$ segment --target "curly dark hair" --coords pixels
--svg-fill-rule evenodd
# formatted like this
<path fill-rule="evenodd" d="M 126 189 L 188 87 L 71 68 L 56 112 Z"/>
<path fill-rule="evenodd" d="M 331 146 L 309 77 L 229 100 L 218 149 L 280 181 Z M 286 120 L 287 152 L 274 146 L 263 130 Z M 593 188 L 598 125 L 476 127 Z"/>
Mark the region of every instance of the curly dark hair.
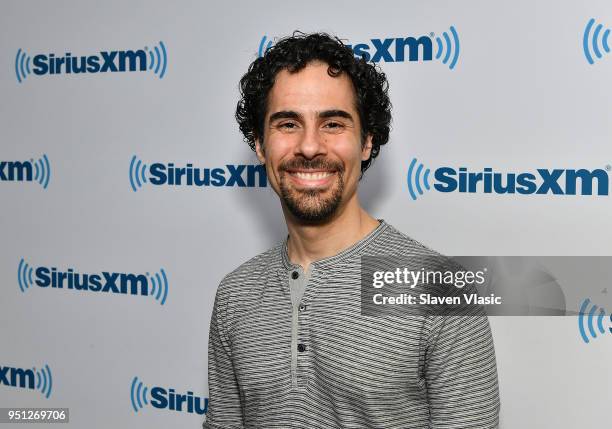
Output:
<path fill-rule="evenodd" d="M 279 40 L 262 56 L 251 63 L 247 73 L 241 78 L 239 86 L 241 97 L 238 103 L 235 116 L 246 143 L 255 151 L 255 140 L 264 141 L 264 124 L 267 108 L 267 99 L 278 72 L 285 69 L 292 73 L 298 72 L 312 61 L 322 61 L 328 64 L 328 74 L 333 77 L 346 73 L 352 81 L 356 94 L 356 107 L 361 123 L 361 140 L 363 145 L 368 134 L 372 134 L 372 147 L 370 159 L 362 161 L 361 170 L 362 175 L 379 153 L 380 147 L 388 142 L 391 118 L 391 104 L 388 94 L 388 83 L 385 74 L 373 63 L 368 63 L 365 57 L 356 58 L 351 48 L 347 46 L 338 38 L 325 33 L 316 33 L 306 34 L 296 30 L 292 35 Z"/>

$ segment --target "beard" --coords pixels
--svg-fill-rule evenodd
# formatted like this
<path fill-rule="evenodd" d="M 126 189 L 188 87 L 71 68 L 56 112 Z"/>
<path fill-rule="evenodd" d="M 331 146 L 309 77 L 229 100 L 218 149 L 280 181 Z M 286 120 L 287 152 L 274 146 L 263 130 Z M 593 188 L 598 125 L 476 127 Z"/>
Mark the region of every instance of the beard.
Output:
<path fill-rule="evenodd" d="M 342 200 L 342 196 L 344 191 L 344 182 L 343 177 L 344 169 L 341 163 L 333 162 L 323 159 L 319 159 L 309 160 L 301 158 L 297 158 L 289 162 L 279 165 L 280 177 L 280 182 L 279 184 L 281 200 L 293 216 L 303 223 L 312 224 L 324 223 L 332 217 L 339 207 Z M 289 169 L 323 169 L 335 172 L 336 178 L 330 188 L 324 189 L 295 189 L 289 182 Z"/>

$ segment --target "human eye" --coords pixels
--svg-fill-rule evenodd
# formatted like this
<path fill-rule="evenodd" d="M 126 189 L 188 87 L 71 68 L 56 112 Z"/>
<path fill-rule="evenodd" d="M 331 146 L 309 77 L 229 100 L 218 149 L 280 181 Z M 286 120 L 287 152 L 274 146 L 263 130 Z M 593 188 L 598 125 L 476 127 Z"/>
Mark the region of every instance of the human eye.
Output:
<path fill-rule="evenodd" d="M 276 126 L 280 129 L 287 130 L 293 130 L 297 128 L 297 124 L 293 122 L 284 122 L 279 124 Z"/>
<path fill-rule="evenodd" d="M 343 123 L 335 121 L 329 121 L 331 122 L 327 122 L 324 126 L 325 128 L 333 130 L 339 130 L 345 127 Z"/>

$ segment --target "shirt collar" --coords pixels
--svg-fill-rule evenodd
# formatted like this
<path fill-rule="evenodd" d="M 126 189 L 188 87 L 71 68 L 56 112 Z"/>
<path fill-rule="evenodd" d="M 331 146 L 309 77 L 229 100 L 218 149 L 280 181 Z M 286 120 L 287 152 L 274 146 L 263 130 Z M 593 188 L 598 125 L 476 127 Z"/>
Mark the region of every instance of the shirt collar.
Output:
<path fill-rule="evenodd" d="M 363 238 L 347 248 L 335 255 L 312 262 L 312 265 L 317 268 L 329 267 L 346 260 L 357 254 L 365 248 L 388 228 L 390 226 L 382 219 L 377 219 L 381 222 L 376 228 Z M 287 245 L 289 237 L 288 235 L 282 244 L 281 248 L 280 248 L 282 263 L 286 270 L 294 269 L 298 265 L 291 262 L 288 255 Z"/>

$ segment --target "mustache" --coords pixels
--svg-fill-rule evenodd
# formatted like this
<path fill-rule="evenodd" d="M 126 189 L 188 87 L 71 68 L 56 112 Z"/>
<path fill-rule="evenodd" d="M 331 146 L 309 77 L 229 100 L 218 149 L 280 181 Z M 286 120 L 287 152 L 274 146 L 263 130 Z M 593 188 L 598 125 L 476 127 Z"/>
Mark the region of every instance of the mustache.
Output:
<path fill-rule="evenodd" d="M 313 169 L 314 170 L 332 170 L 337 171 L 340 173 L 344 172 L 344 166 L 339 162 L 330 160 L 323 158 L 316 158 L 311 160 L 303 158 L 296 158 L 284 162 L 279 165 L 279 171 L 286 171 L 298 169 L 303 170 Z"/>

